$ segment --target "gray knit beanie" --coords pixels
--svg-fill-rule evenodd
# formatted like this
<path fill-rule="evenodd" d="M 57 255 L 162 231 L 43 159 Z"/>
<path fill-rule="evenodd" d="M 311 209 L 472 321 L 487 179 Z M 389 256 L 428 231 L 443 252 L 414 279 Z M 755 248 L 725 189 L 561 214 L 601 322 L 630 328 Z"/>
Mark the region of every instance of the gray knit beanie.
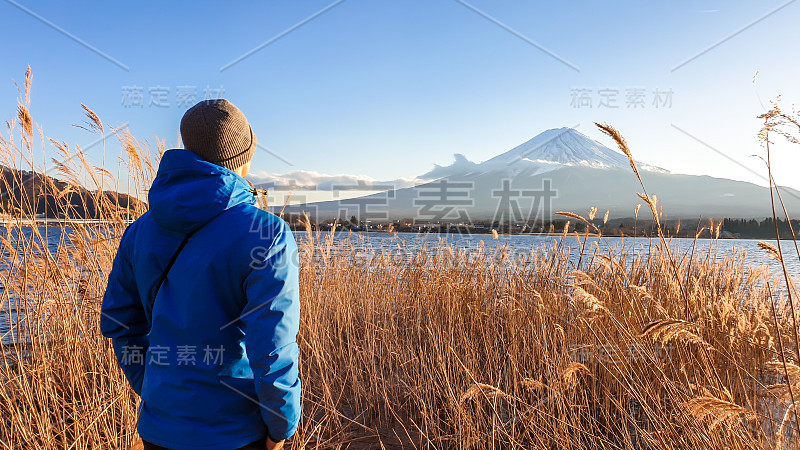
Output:
<path fill-rule="evenodd" d="M 180 132 L 185 149 L 195 153 L 206 161 L 234 170 L 244 165 L 251 160 L 255 151 L 257 139 L 241 110 L 225 99 L 203 100 L 192 107 L 184 114 L 180 124 Z"/>

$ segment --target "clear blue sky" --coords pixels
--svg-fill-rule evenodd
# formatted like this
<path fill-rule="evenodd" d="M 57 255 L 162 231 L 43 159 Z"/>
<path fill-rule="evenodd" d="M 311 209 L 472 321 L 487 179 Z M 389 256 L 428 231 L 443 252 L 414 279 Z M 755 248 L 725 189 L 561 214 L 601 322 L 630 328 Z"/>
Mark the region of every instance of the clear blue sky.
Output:
<path fill-rule="evenodd" d="M 80 102 L 92 107 L 107 124 L 127 123 L 135 137 L 154 143 L 157 136 L 175 147 L 179 120 L 188 105 L 177 103 L 180 86 L 194 86 L 199 101 L 207 88 L 219 89 L 247 115 L 260 141 L 293 165 L 260 151 L 252 170 L 276 173 L 303 170 L 332 174 L 362 174 L 383 180 L 426 173 L 434 163 L 449 164 L 455 152 L 477 161 L 488 159 L 549 128 L 578 125 L 579 130 L 608 144 L 591 122 L 608 122 L 623 131 L 638 159 L 678 172 L 711 175 L 758 182 L 764 181 L 678 130 L 678 127 L 753 170 L 762 171 L 758 161 L 748 155 L 759 152 L 757 114 L 779 93 L 789 102 L 800 100 L 800 63 L 796 51 L 800 4 L 792 2 L 757 23 L 752 23 L 787 2 L 783 1 L 555 2 L 469 0 L 469 4 L 496 19 L 503 27 L 455 0 L 346 0 L 221 72 L 222 67 L 332 4 L 332 0 L 237 2 L 80 2 L 0 0 L 0 40 L 5 43 L 0 70 L 0 103 L 3 119 L 14 117 L 17 95 L 13 81 L 22 82 L 27 65 L 33 68 L 32 115 L 48 137 L 88 146 L 96 138 L 71 125 L 84 122 Z M 785 146 L 776 154 L 778 182 L 800 188 L 798 149 Z M 18 4 L 124 65 L 126 70 L 22 10 Z M 133 87 L 142 88 L 143 106 L 125 106 L 122 93 Z M 645 108 L 626 108 L 628 89 L 644 91 Z M 654 90 L 673 91 L 671 107 L 653 107 Z M 601 89 L 616 89 L 616 109 L 599 106 Z M 572 102 L 576 89 L 586 89 L 593 106 L 577 108 Z M 151 89 L 168 88 L 167 107 L 153 106 Z M 716 47 L 673 71 L 677 66 L 718 42 Z M 111 140 L 106 154 L 118 154 L 119 145 Z M 99 163 L 101 146 L 87 151 Z M 568 63 L 559 61 L 535 45 L 546 49 Z"/>

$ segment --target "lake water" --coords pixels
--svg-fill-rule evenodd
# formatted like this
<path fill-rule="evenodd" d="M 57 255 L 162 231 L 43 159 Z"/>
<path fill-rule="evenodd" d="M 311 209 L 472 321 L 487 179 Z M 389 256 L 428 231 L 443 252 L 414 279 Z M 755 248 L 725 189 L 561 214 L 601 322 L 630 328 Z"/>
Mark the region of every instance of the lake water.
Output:
<path fill-rule="evenodd" d="M 498 239 L 493 239 L 491 235 L 482 234 L 464 235 L 451 234 L 381 233 L 336 233 L 335 242 L 347 239 L 357 244 L 362 240 L 375 250 L 394 248 L 399 244 L 412 252 L 424 245 L 432 245 L 441 240 L 458 248 L 475 249 L 482 241 L 487 251 L 506 245 L 511 250 L 518 253 L 527 253 L 533 248 L 548 248 L 559 244 L 562 236 L 526 235 L 500 235 Z M 674 238 L 670 240 L 672 251 L 676 254 L 692 251 L 693 245 L 695 255 L 705 255 L 710 247 L 713 255 L 719 259 L 736 251 L 745 253 L 747 263 L 756 267 L 766 265 L 771 272 L 781 274 L 781 265 L 757 245 L 760 240 L 738 239 L 722 239 L 718 240 L 704 239 Z M 606 237 L 601 238 L 589 237 L 585 247 L 584 259 L 592 246 L 596 246 L 600 252 L 612 251 L 624 251 L 631 257 L 649 254 L 650 248 L 659 244 L 658 238 Z M 800 277 L 800 265 L 793 242 L 789 241 L 780 241 L 789 274 L 794 278 Z M 574 262 L 579 258 L 583 237 L 580 242 L 574 235 L 566 238 L 564 246 L 570 253 Z M 305 232 L 296 232 L 296 237 L 299 241 L 305 238 Z M 774 245 L 775 241 L 767 241 Z"/>
<path fill-rule="evenodd" d="M 424 246 L 432 246 L 441 241 L 451 244 L 455 247 L 469 250 L 483 244 L 488 252 L 506 244 L 511 252 L 523 254 L 530 252 L 532 248 L 547 248 L 558 244 L 560 236 L 519 235 L 509 236 L 502 235 L 496 240 L 490 235 L 478 235 L 394 233 L 357 233 L 353 234 L 342 232 L 335 235 L 336 243 L 348 239 L 357 246 L 362 247 L 364 256 L 374 251 L 398 251 L 398 243 L 402 250 L 410 254 Z M 752 266 L 766 265 L 772 273 L 781 274 L 781 265 L 757 246 L 758 240 L 718 240 L 700 239 L 696 241 L 695 254 L 705 255 L 711 246 L 713 256 L 720 258 L 734 251 L 744 251 L 746 256 L 745 260 Z M 648 254 L 651 247 L 659 244 L 657 239 L 608 237 L 598 238 L 590 237 L 586 247 L 587 251 L 595 244 L 601 252 L 609 250 L 624 251 L 631 257 Z M 0 296 L 0 342 L 7 343 L 11 341 L 9 325 L 17 320 L 16 309 L 12 298 L 8 299 Z M 800 262 L 796 256 L 794 245 L 791 241 L 782 241 L 782 246 L 790 275 L 795 279 L 800 278 Z M 60 242 L 67 242 L 71 229 L 65 228 L 66 235 L 62 241 L 61 229 L 56 227 L 40 227 L 39 232 L 46 237 L 47 245 L 51 250 L 55 250 Z M 695 243 L 693 239 L 676 238 L 671 241 L 673 253 L 690 252 Z M 564 244 L 574 262 L 579 258 L 581 245 L 574 236 L 566 238 Z M 11 254 L 5 253 L 0 263 L 7 267 Z M 305 240 L 305 232 L 296 232 L 297 241 Z M 31 230 L 22 230 L 29 237 Z M 4 229 L 0 226 L 0 233 L 5 233 Z M 3 288 L 0 280 L 0 295 Z"/>

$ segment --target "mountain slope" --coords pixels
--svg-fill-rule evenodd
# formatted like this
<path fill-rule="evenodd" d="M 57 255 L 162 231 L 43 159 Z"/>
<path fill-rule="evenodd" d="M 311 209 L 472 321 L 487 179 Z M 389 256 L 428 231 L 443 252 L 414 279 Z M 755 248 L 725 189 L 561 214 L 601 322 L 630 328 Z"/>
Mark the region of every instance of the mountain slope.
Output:
<path fill-rule="evenodd" d="M 463 176 L 473 174 L 484 174 L 502 172 L 511 176 L 523 174 L 532 175 L 553 171 L 566 167 L 586 167 L 600 169 L 626 169 L 630 167 L 627 157 L 621 153 L 611 149 L 571 128 L 559 128 L 548 130 L 504 153 L 478 164 L 470 162 L 461 154 L 454 154 L 456 161 L 447 167 L 437 166 L 430 172 L 419 177 L 425 179 L 440 178 L 444 176 Z M 638 162 L 639 170 L 669 173 L 665 169 Z"/>
<path fill-rule="evenodd" d="M 127 194 L 106 190 L 99 194 L 95 191 L 91 191 L 81 186 L 59 180 L 44 174 L 0 166 L 0 214 L 21 214 L 25 216 L 40 216 L 48 218 L 71 219 L 107 219 L 114 214 L 128 209 L 138 211 L 146 211 L 146 205 L 138 199 Z"/>
<path fill-rule="evenodd" d="M 439 166 L 421 178 L 438 178 L 433 181 L 414 187 L 398 189 L 346 201 L 332 201 L 287 208 L 289 212 L 307 211 L 318 218 L 347 217 L 354 216 L 375 221 L 402 218 L 413 218 L 424 221 L 502 220 L 517 221 L 540 219 L 551 220 L 551 212 L 563 210 L 584 214 L 592 206 L 611 211 L 610 217 L 631 217 L 637 204 L 642 202 L 637 195 L 641 188 L 625 156 L 571 129 L 561 128 L 546 131 L 509 151 L 481 163 L 473 163 L 458 154 L 453 164 L 445 167 Z M 762 218 L 771 215 L 769 189 L 750 183 L 712 177 L 674 174 L 657 167 L 637 162 L 641 175 L 650 194 L 656 194 L 665 214 L 670 218 L 691 217 L 747 217 Z M 800 192 L 789 188 L 781 188 L 789 212 L 800 212 Z M 542 191 L 549 186 L 549 193 Z"/>

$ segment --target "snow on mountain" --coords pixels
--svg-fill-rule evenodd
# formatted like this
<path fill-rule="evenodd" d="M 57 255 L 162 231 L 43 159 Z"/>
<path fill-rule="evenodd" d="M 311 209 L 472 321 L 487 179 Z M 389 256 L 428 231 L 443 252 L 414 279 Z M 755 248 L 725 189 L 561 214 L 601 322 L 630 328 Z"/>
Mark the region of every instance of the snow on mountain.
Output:
<path fill-rule="evenodd" d="M 287 208 L 287 212 L 312 211 L 317 218 L 347 217 L 369 213 L 374 220 L 380 213 L 389 218 L 411 218 L 434 221 L 441 220 L 496 220 L 504 214 L 517 220 L 536 218 L 550 220 L 552 211 L 583 212 L 594 206 L 611 212 L 611 217 L 631 217 L 641 200 L 636 193 L 642 190 L 626 156 L 570 128 L 558 128 L 545 131 L 532 139 L 506 152 L 481 163 L 470 162 L 464 155 L 456 154 L 454 163 L 447 166 L 438 166 L 415 180 L 430 180 L 421 184 L 348 199 L 319 202 Z M 771 212 L 768 189 L 751 183 L 712 177 L 674 174 L 658 167 L 636 162 L 649 193 L 658 194 L 659 204 L 670 218 L 725 217 L 767 217 Z M 800 211 L 800 192 L 787 188 L 781 188 L 787 194 L 783 197 L 789 211 Z M 443 193 L 446 185 L 451 182 L 466 195 L 467 203 L 452 203 L 453 199 Z M 551 193 L 546 213 L 544 202 L 538 203 L 537 196 L 522 193 Z M 450 216 L 435 216 L 436 211 L 458 211 Z"/>
<path fill-rule="evenodd" d="M 480 171 L 480 165 L 470 161 L 462 154 L 458 153 L 453 155 L 455 160 L 450 166 L 441 166 L 437 164 L 434 164 L 434 169 L 427 173 L 418 178 L 430 180 L 442 178 L 454 174 L 466 174 Z"/>
<path fill-rule="evenodd" d="M 629 169 L 629 162 L 625 155 L 609 148 L 572 128 L 557 128 L 542 132 L 530 140 L 504 153 L 479 164 L 471 162 L 459 154 L 454 155 L 457 160 L 449 166 L 437 166 L 431 171 L 419 177 L 425 179 L 434 179 L 447 176 L 504 172 L 514 175 L 535 175 L 567 167 L 584 167 L 600 169 Z M 636 161 L 640 170 L 664 173 L 669 173 L 664 169 Z"/>

